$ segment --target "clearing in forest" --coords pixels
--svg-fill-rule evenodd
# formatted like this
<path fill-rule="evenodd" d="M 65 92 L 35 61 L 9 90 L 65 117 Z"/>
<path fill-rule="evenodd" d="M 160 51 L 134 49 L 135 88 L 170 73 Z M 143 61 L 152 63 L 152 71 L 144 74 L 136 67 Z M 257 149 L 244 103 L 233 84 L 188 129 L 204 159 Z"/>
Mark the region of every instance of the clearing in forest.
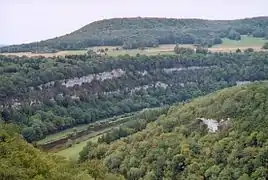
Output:
<path fill-rule="evenodd" d="M 104 133 L 108 131 L 108 130 L 112 128 L 107 128 L 109 129 L 103 130 L 103 132 L 99 132 L 99 134 L 97 134 L 88 139 L 84 141 L 79 142 L 81 143 L 74 144 L 70 147 L 68 147 L 55 153 L 55 154 L 63 157 L 69 160 L 78 160 L 79 156 L 79 154 L 87 144 L 89 141 L 93 142 L 97 142 L 99 137 Z"/>
<path fill-rule="evenodd" d="M 265 43 L 268 42 L 268 40 L 266 40 L 262 38 L 257 38 L 250 36 L 241 36 L 241 40 L 237 41 L 224 38 L 222 44 L 216 45 L 211 48 L 209 48 L 210 51 L 215 52 L 234 52 L 238 49 L 244 50 L 249 48 L 253 48 L 255 51 L 259 51 L 263 50 L 262 48 Z"/>

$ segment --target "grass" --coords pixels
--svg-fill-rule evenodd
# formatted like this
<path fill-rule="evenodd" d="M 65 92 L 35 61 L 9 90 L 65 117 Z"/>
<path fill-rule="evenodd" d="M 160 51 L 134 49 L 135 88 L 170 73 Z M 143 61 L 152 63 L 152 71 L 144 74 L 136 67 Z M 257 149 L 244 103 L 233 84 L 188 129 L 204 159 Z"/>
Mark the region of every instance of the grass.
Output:
<path fill-rule="evenodd" d="M 84 125 L 77 126 L 73 128 L 67 129 L 63 131 L 53 134 L 46 136 L 44 139 L 37 141 L 37 144 L 46 144 L 50 142 L 58 140 L 63 138 L 66 137 L 74 132 L 74 129 L 77 129 L 78 133 L 80 131 L 86 130 L 88 128 L 88 124 Z"/>
<path fill-rule="evenodd" d="M 21 56 L 19 57 L 23 56 L 34 57 L 39 56 L 50 57 L 57 56 L 74 55 L 79 55 L 84 54 L 88 51 L 86 50 L 70 50 L 68 51 L 61 51 L 54 53 L 35 53 L 27 52 L 11 53 L 0 53 L 0 55 L 10 55 Z"/>
<path fill-rule="evenodd" d="M 250 36 L 241 36 L 241 40 L 237 41 L 223 38 L 223 43 L 219 45 L 213 46 L 213 48 L 219 48 L 228 47 L 226 48 L 233 47 L 262 47 L 265 43 L 266 42 L 268 41 L 262 38 L 257 38 Z"/>
<path fill-rule="evenodd" d="M 241 40 L 239 41 L 232 40 L 224 38 L 222 44 L 213 46 L 214 47 L 209 48 L 210 51 L 215 52 L 235 52 L 239 47 L 242 51 L 248 48 L 252 48 L 257 51 L 261 51 L 262 46 L 268 41 L 262 38 L 257 38 L 249 36 L 241 36 Z M 103 49 L 108 48 L 107 54 L 111 56 L 115 56 L 129 54 L 127 55 L 135 56 L 136 54 L 147 55 L 169 54 L 174 54 L 174 50 L 175 44 L 167 44 L 165 45 L 159 45 L 159 47 L 153 48 L 150 47 L 143 50 L 139 49 L 124 50 L 118 46 L 114 46 L 112 47 L 106 46 L 95 47 L 91 48 L 95 51 L 99 49 Z M 181 47 L 194 48 L 196 48 L 194 46 L 189 44 L 190 45 L 180 45 Z M 119 51 L 114 49 L 119 48 Z"/>
<path fill-rule="evenodd" d="M 257 38 L 250 36 L 242 36 L 240 41 L 237 41 L 224 38 L 222 44 L 213 46 L 212 48 L 209 48 L 210 51 L 215 52 L 233 52 L 237 50 L 239 47 L 242 51 L 248 48 L 252 48 L 256 51 L 260 51 L 262 47 L 268 40 L 266 40 L 262 38 Z M 89 48 L 97 52 L 100 49 L 109 49 L 106 53 L 110 56 L 115 56 L 128 54 L 132 56 L 134 56 L 138 54 L 145 55 L 171 54 L 174 54 L 173 49 L 174 51 L 175 44 L 168 44 L 164 45 L 160 45 L 159 47 L 153 48 L 145 48 L 144 50 L 138 49 L 125 50 L 123 49 L 119 46 L 100 46 Z M 43 53 L 37 54 L 29 52 L 21 53 L 1 53 L 4 55 L 12 55 L 23 56 L 23 55 L 31 57 L 34 56 L 39 56 L 41 55 L 46 57 L 59 56 L 79 54 L 84 54 L 88 51 L 86 50 L 72 50 L 68 51 L 60 51 L 56 53 Z M 193 45 L 181 45 L 181 47 L 195 48 L 194 47 Z M 117 51 L 116 48 L 120 48 Z"/>
<path fill-rule="evenodd" d="M 79 156 L 79 154 L 89 141 L 93 142 L 97 142 L 99 137 L 109 131 L 121 125 L 122 124 L 116 125 L 107 128 L 94 132 L 93 132 L 77 139 L 75 141 L 80 143 L 75 143 L 70 147 L 68 147 L 64 149 L 56 151 L 55 154 L 66 158 L 66 159 L 73 160 L 78 160 Z M 136 114 L 141 113 L 150 109 L 159 109 L 159 107 L 157 108 L 146 108 L 136 113 Z M 117 120 L 119 121 L 125 119 L 132 116 L 125 116 L 127 117 L 122 117 Z M 127 122 L 122 123 L 123 124 Z M 134 116 L 136 115 L 131 115 Z M 52 150 L 51 152 L 53 152 Z"/>
<path fill-rule="evenodd" d="M 78 160 L 79 156 L 79 152 L 81 152 L 85 146 L 86 146 L 89 141 L 93 142 L 97 142 L 99 137 L 102 135 L 100 134 L 101 135 L 94 136 L 88 139 L 77 144 L 75 144 L 70 147 L 59 151 L 54 154 L 67 158 L 66 159 L 74 160 Z"/>
<path fill-rule="evenodd" d="M 261 51 L 263 46 L 263 45 L 268 41 L 262 38 L 257 38 L 250 36 L 241 36 L 241 40 L 237 41 L 224 38 L 222 44 L 216 45 L 209 49 L 210 51 L 215 52 L 233 52 L 237 50 L 238 48 L 242 50 L 244 50 L 248 48 L 252 48 L 256 51 Z"/>
<path fill-rule="evenodd" d="M 85 130 L 90 126 L 88 125 L 94 125 L 98 124 L 102 122 L 112 121 L 115 122 L 119 122 L 124 120 L 124 117 L 127 117 L 132 116 L 139 112 L 131 112 L 133 113 L 128 113 L 121 115 L 105 119 L 97 121 L 94 123 L 81 125 L 73 127 L 74 128 L 67 129 L 63 131 L 58 132 L 47 136 L 43 139 L 40 140 L 36 142 L 39 145 L 46 144 L 50 142 L 56 141 L 64 138 L 68 136 L 73 133 L 76 128 L 77 133 Z"/>
<path fill-rule="evenodd" d="M 103 49 L 108 48 L 108 50 L 106 53 L 110 56 L 114 56 L 123 55 L 127 54 L 131 56 L 134 56 L 138 54 L 145 55 L 150 55 L 167 54 L 174 54 L 173 49 L 174 51 L 175 44 L 167 44 L 163 45 L 159 45 L 159 46 L 154 48 L 152 47 L 145 48 L 144 50 L 138 49 L 131 49 L 127 50 L 123 49 L 119 46 L 102 46 L 90 48 L 95 51 L 96 51 L 99 49 Z M 193 47 L 193 45 L 180 45 L 183 47 Z M 116 50 L 116 48 L 119 48 L 119 50 Z"/>

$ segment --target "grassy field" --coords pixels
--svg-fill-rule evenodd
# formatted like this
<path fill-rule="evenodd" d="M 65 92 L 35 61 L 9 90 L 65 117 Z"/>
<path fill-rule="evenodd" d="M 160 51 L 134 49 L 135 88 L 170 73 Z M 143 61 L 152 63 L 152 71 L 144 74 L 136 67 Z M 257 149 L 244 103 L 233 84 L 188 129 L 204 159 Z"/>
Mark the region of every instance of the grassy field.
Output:
<path fill-rule="evenodd" d="M 266 40 L 262 38 L 256 38 L 248 36 L 242 36 L 240 41 L 231 40 L 227 39 L 223 39 L 223 43 L 219 45 L 216 45 L 208 49 L 212 52 L 235 52 L 239 47 L 242 51 L 248 48 L 252 48 L 256 51 L 260 51 L 262 47 L 268 40 Z M 89 48 L 97 52 L 99 50 L 108 48 L 107 55 L 112 56 L 124 55 L 127 54 L 135 56 L 136 54 L 147 55 L 169 54 L 174 54 L 173 49 L 174 51 L 175 44 L 167 44 L 165 45 L 160 45 L 159 47 L 153 48 L 145 48 L 144 50 L 138 49 L 125 50 L 123 49 L 119 46 L 101 46 Z M 34 56 L 39 56 L 41 55 L 46 57 L 59 56 L 78 54 L 84 54 L 88 51 L 86 50 L 74 50 L 70 51 L 62 51 L 55 53 L 42 53 L 38 54 L 28 52 L 22 53 L 1 53 L 4 55 L 12 55 L 23 56 L 23 55 L 31 57 Z M 195 48 L 194 47 L 193 45 L 181 45 L 181 47 Z M 117 47 L 120 50 L 116 50 Z"/>
<path fill-rule="evenodd" d="M 69 135 L 73 133 L 75 129 L 79 132 L 80 131 L 86 130 L 88 127 L 88 123 L 87 125 L 83 125 L 77 126 L 73 128 L 67 129 L 63 131 L 53 134 L 46 136 L 44 139 L 37 141 L 37 144 L 44 144 L 49 143 L 49 142 L 58 140 L 68 136 Z"/>
<path fill-rule="evenodd" d="M 242 50 L 244 50 L 248 48 L 252 48 L 256 51 L 258 51 L 262 50 L 263 45 L 267 42 L 268 42 L 268 40 L 266 40 L 262 38 L 258 38 L 247 36 L 242 36 L 240 41 L 238 41 L 227 39 L 223 39 L 223 43 L 218 45 L 216 45 L 209 49 L 210 51 L 215 52 L 233 52 L 237 50 L 238 48 Z"/>
<path fill-rule="evenodd" d="M 125 50 L 118 46 L 119 47 L 111 47 L 103 46 L 91 48 L 95 51 L 96 51 L 99 49 L 103 49 L 108 48 L 108 50 L 106 53 L 111 56 L 115 56 L 128 54 L 129 55 L 134 56 L 138 54 L 145 55 L 150 55 L 167 54 L 174 54 L 173 49 L 174 51 L 175 44 L 168 44 L 164 45 L 160 45 L 159 47 L 153 48 L 146 48 L 143 50 L 139 49 L 135 49 Z M 192 47 L 192 45 L 183 45 L 181 46 L 188 47 Z M 119 50 L 114 50 L 117 48 L 119 48 Z"/>
<path fill-rule="evenodd" d="M 228 39 L 223 39 L 223 43 L 219 45 L 213 46 L 213 48 L 222 48 L 227 47 L 225 48 L 237 47 L 235 48 L 240 47 L 262 47 L 268 40 L 266 40 L 262 38 L 257 38 L 249 36 L 241 36 L 241 40 L 239 41 L 232 40 Z"/>
<path fill-rule="evenodd" d="M 101 135 L 97 136 L 91 138 L 86 141 L 84 141 L 78 144 L 73 145 L 73 146 L 60 151 L 56 153 L 55 154 L 63 157 L 69 160 L 76 160 L 74 161 L 78 160 L 79 156 L 79 152 L 83 150 L 83 149 L 87 144 L 89 141 L 96 142 L 97 142 L 98 138 Z"/>
<path fill-rule="evenodd" d="M 112 129 L 112 127 L 100 131 L 89 134 L 89 137 L 85 140 L 81 140 L 81 142 L 76 144 L 74 144 L 70 147 L 66 148 L 55 153 L 55 154 L 63 157 L 69 160 L 78 160 L 79 156 L 79 152 L 84 148 L 89 141 L 93 142 L 97 142 L 99 137 L 103 134 L 111 129 Z"/>
<path fill-rule="evenodd" d="M 139 112 L 132 112 L 134 113 L 129 113 L 113 117 L 97 121 L 94 123 L 89 124 L 81 125 L 62 131 L 46 136 L 45 138 L 36 142 L 39 145 L 46 144 L 50 142 L 56 141 L 64 138 L 68 136 L 73 133 L 74 133 L 74 130 L 76 130 L 76 132 L 80 132 L 86 130 L 90 126 L 88 125 L 93 125 L 98 124 L 104 122 L 108 122 L 110 121 L 116 123 L 114 122 L 119 122 L 124 120 L 125 116 L 126 117 L 132 116 Z"/>
<path fill-rule="evenodd" d="M 0 53 L 0 55 L 10 55 L 21 56 L 19 57 L 23 56 L 32 57 L 40 56 L 49 57 L 58 56 L 73 55 L 77 55 L 84 54 L 88 51 L 86 50 L 71 50 L 69 51 L 61 51 L 54 53 L 35 53 L 27 52 L 11 53 Z"/>
<path fill-rule="evenodd" d="M 58 155 L 67 158 L 65 159 L 76 160 L 79 158 L 79 153 L 86 145 L 89 141 L 93 142 L 97 142 L 98 138 L 102 135 L 115 128 L 121 125 L 120 123 L 119 125 L 115 125 L 111 127 L 110 127 L 88 134 L 77 139 L 75 141 L 80 143 L 72 143 L 74 144 L 70 147 L 67 147 L 63 149 L 54 151 L 53 150 L 49 152 L 53 152 Z M 134 116 L 139 113 L 141 113 L 148 110 L 159 109 L 161 109 L 158 107 L 156 108 L 146 108 L 136 113 L 135 114 L 135 115 L 123 117 L 118 119 L 118 121 L 121 120 L 126 119 L 130 117 Z M 127 121 L 123 123 L 121 124 L 127 123 Z"/>
<path fill-rule="evenodd" d="M 256 51 L 260 51 L 262 47 L 268 40 L 266 40 L 262 38 L 256 38 L 248 36 L 242 36 L 240 41 L 231 40 L 227 39 L 223 39 L 223 43 L 219 45 L 216 45 L 210 48 L 209 47 L 209 51 L 214 52 L 235 52 L 239 47 L 242 51 L 248 48 L 252 48 Z M 174 50 L 175 44 L 168 44 L 164 45 L 160 45 L 159 47 L 153 48 L 145 48 L 144 50 L 136 49 L 126 50 L 122 49 L 119 47 L 115 47 L 103 46 L 91 48 L 95 51 L 99 49 L 103 49 L 107 48 L 108 50 L 106 53 L 111 56 L 126 55 L 124 54 L 134 55 L 139 54 L 144 55 L 148 55 L 169 54 L 174 54 Z M 196 47 L 193 45 L 180 45 L 181 47 L 192 48 L 194 49 Z M 119 51 L 114 49 L 119 48 Z"/>

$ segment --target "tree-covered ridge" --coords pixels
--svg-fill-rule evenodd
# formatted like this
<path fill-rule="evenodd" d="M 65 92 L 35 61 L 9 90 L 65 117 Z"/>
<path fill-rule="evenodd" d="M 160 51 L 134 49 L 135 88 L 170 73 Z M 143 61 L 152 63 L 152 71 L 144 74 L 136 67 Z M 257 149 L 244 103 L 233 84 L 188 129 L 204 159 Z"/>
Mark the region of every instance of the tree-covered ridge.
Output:
<path fill-rule="evenodd" d="M 106 179 L 117 180 L 121 180 L 124 178 L 108 172 L 107 168 L 102 165 L 99 161 L 89 161 L 84 163 L 78 164 L 80 165 L 70 162 L 68 162 L 59 157 L 46 153 L 42 152 L 31 145 L 27 143 L 17 134 L 17 129 L 15 125 L 9 124 L 4 124 L 0 122 L 0 179 L 3 180 L 61 180 L 91 180 L 96 179 L 97 176 L 99 180 Z"/>
<path fill-rule="evenodd" d="M 204 46 L 209 46 L 222 43 L 221 38 L 227 38 L 235 40 L 239 40 L 242 35 L 251 35 L 255 37 L 264 37 L 268 36 L 268 21 L 267 17 L 254 17 L 256 18 L 251 18 L 236 20 L 213 20 L 191 19 L 180 19 L 158 18 L 119 18 L 97 21 L 89 24 L 76 31 L 69 34 L 44 41 L 36 42 L 28 44 L 14 45 L 0 48 L 0 52 L 53 52 L 59 50 L 69 50 L 82 49 L 94 46 L 98 46 L 107 45 L 116 46 L 120 45 L 124 48 L 129 49 L 141 47 L 152 47 L 157 46 L 160 44 L 173 44 L 177 43 L 182 44 L 196 44 Z"/>
<path fill-rule="evenodd" d="M 108 57 L 92 57 L 87 55 L 77 56 L 58 57 L 49 59 L 45 58 L 9 57 L 1 56 L 0 69 L 1 74 L 0 83 L 0 106 L 1 117 L 4 121 L 18 124 L 21 128 L 23 135 L 29 142 L 44 138 L 47 135 L 81 124 L 87 124 L 107 118 L 141 110 L 145 108 L 159 107 L 165 105 L 169 105 L 179 101 L 186 101 L 197 96 L 201 96 L 222 88 L 235 85 L 241 81 L 248 81 L 263 80 L 267 79 L 268 73 L 268 54 L 264 52 L 262 53 L 238 53 L 230 54 L 224 53 L 207 54 L 197 53 L 176 55 L 143 56 L 129 57 L 131 56 Z"/>
<path fill-rule="evenodd" d="M 256 83 L 245 86 L 239 86 L 225 89 L 197 99 L 185 104 L 181 104 L 171 107 L 168 113 L 160 116 L 158 120 L 148 125 L 146 129 L 123 139 L 107 144 L 95 144 L 89 143 L 80 154 L 80 161 L 82 162 L 89 159 L 100 160 L 109 168 L 110 172 L 117 172 L 125 176 L 125 178 L 130 180 L 137 179 L 154 180 L 167 179 L 187 179 L 191 180 L 204 179 L 254 179 L 268 179 L 268 140 L 267 129 L 268 85 L 266 81 L 261 83 Z M 220 124 L 219 128 L 217 132 L 209 132 L 207 127 L 200 119 L 203 118 L 217 120 Z"/>
<path fill-rule="evenodd" d="M 0 180 L 48 180 L 46 179 L 57 180 L 63 179 L 70 180 L 93 180 L 94 175 L 92 170 L 90 171 L 91 168 L 95 168 L 94 165 L 96 165 L 99 167 L 99 171 L 103 171 L 100 179 L 105 179 L 111 177 L 115 180 L 123 179 L 118 176 L 114 175 L 108 173 L 105 167 L 97 164 L 85 163 L 79 165 L 68 162 L 59 157 L 49 154 L 42 152 L 31 145 L 26 143 L 17 133 L 17 129 L 14 125 L 10 124 L 4 124 L 0 122 L 0 176 Z"/>

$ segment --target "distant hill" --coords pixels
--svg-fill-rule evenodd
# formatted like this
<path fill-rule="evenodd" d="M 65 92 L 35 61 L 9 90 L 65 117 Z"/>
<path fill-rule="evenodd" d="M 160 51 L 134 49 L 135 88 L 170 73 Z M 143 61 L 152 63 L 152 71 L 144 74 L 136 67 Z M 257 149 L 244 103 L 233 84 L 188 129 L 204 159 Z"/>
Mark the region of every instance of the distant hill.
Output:
<path fill-rule="evenodd" d="M 250 179 L 255 180 L 268 178 L 267 164 L 268 160 L 268 136 L 267 131 L 268 125 L 267 112 L 268 102 L 266 97 L 268 96 L 268 88 L 267 83 L 256 83 L 251 85 L 228 88 L 206 96 L 198 98 L 186 104 L 181 104 L 170 108 L 168 113 L 160 116 L 157 121 L 148 125 L 146 129 L 122 139 L 108 144 L 97 144 L 89 143 L 80 154 L 82 162 L 88 159 L 101 159 L 110 171 L 121 173 L 127 180 L 136 179 L 184 179 L 188 180 L 211 179 Z M 124 132 L 124 127 L 120 127 L 120 132 Z"/>
<path fill-rule="evenodd" d="M 87 25 L 78 30 L 66 35 L 43 41 L 28 44 L 14 45 L 0 48 L 0 52 L 24 52 L 28 51 L 37 52 L 53 52 L 59 50 L 70 50 L 81 49 L 93 46 L 110 45 L 119 45 L 124 47 L 122 48 L 130 49 L 140 47 L 149 47 L 156 46 L 159 44 L 171 44 L 175 43 L 186 44 L 196 44 L 204 46 L 209 46 L 222 43 L 221 38 L 228 37 L 226 38 L 239 40 L 241 35 L 252 35 L 256 37 L 263 37 L 268 36 L 268 17 L 259 17 L 236 20 L 213 20 L 191 19 L 180 19 L 158 18 L 139 18 L 119 18 L 103 20 L 94 22 Z"/>

